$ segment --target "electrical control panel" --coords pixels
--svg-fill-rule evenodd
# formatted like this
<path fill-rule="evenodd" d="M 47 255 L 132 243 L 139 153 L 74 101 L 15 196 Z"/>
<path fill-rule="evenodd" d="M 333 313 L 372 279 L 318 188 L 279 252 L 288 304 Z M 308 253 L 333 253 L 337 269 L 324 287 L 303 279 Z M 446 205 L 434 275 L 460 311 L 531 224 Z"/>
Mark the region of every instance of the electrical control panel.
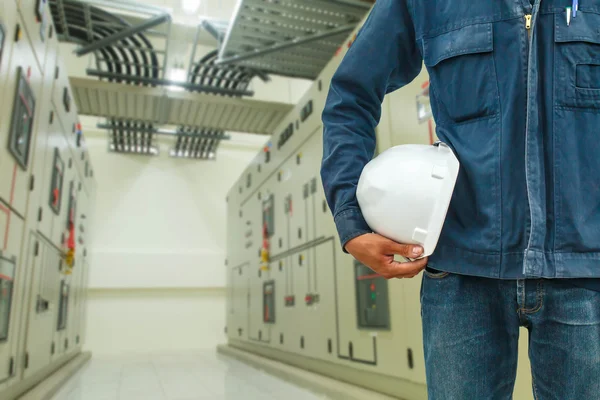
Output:
<path fill-rule="evenodd" d="M 14 100 L 14 106 L 9 141 L 9 147 L 10 151 L 18 163 L 23 169 L 27 169 L 29 158 L 29 153 L 33 131 L 33 125 L 35 109 L 35 100 L 31 89 L 27 80 L 26 73 L 20 66 L 17 71 L 17 89 Z"/>
<path fill-rule="evenodd" d="M 357 320 L 359 328 L 380 329 L 390 329 L 390 318 L 388 288 L 388 284 L 387 280 L 356 260 L 355 262 L 355 279 L 357 306 Z"/>
<path fill-rule="evenodd" d="M 79 225 L 91 228 L 77 217 L 92 213 L 85 196 L 94 194 L 94 180 L 90 177 L 93 166 L 81 137 L 77 147 L 75 138 L 81 129 L 71 131 L 77 120 L 77 106 L 73 98 L 67 71 L 56 68 L 65 64 L 60 58 L 58 40 L 47 0 L 5 0 L 0 7 L 0 93 L 0 137 L 2 143 L 0 151 L 0 399 L 15 399 L 58 369 L 79 352 L 85 339 L 83 326 L 80 322 L 85 306 L 84 286 L 90 259 L 84 255 L 87 244 Z M 69 223 L 74 235 L 67 236 Z"/>

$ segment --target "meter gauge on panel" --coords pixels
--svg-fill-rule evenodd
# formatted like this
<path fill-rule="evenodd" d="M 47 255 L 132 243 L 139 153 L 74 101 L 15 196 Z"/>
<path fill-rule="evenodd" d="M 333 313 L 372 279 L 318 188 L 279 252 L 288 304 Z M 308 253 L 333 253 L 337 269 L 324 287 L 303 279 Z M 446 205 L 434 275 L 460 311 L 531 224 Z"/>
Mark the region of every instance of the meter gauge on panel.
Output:
<path fill-rule="evenodd" d="M 16 260 L 15 258 L 6 258 L 0 251 L 0 342 L 4 342 L 8 340 L 10 316 L 12 302 L 14 279 Z"/>
<path fill-rule="evenodd" d="M 375 273 L 366 266 L 355 260 L 354 264 L 355 272 L 355 277 L 357 317 L 358 327 L 364 329 L 369 329 L 390 330 L 390 325 L 389 296 L 388 289 L 388 281 L 383 277 Z"/>
<path fill-rule="evenodd" d="M 26 171 L 28 163 L 34 116 L 35 110 L 35 101 L 33 93 L 26 78 L 23 68 L 19 67 L 17 71 L 17 89 L 14 101 L 14 106 L 11 124 L 9 143 L 9 150 L 19 165 Z"/>
<path fill-rule="evenodd" d="M 60 212 L 62 197 L 63 184 L 64 176 L 65 164 L 61 157 L 58 148 L 55 148 L 54 153 L 54 160 L 52 174 L 52 178 L 51 182 L 49 203 L 50 207 L 57 216 Z"/>

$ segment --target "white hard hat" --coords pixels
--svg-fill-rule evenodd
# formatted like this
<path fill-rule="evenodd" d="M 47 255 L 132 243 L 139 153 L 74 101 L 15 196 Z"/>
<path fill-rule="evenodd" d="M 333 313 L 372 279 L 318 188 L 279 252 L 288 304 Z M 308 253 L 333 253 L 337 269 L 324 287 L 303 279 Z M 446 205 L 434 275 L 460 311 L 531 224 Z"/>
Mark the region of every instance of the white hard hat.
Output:
<path fill-rule="evenodd" d="M 433 145 L 401 145 L 386 150 L 367 164 L 361 174 L 357 189 L 357 199 L 365 220 L 374 232 L 400 243 L 421 245 L 424 249 L 423 257 L 431 255 L 436 247 L 447 212 L 459 171 L 459 163 L 452 151 L 446 144 L 439 142 Z"/>

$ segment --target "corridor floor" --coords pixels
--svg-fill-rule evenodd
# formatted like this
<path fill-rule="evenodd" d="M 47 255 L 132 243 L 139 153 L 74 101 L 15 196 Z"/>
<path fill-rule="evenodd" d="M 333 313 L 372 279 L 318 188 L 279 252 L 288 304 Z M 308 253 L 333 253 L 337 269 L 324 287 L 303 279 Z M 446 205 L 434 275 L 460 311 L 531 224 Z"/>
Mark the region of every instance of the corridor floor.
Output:
<path fill-rule="evenodd" d="M 217 354 L 216 351 L 187 352 L 138 356 L 93 357 L 51 400 L 281 400 L 322 400 L 327 398 L 296 386 L 231 358 Z"/>

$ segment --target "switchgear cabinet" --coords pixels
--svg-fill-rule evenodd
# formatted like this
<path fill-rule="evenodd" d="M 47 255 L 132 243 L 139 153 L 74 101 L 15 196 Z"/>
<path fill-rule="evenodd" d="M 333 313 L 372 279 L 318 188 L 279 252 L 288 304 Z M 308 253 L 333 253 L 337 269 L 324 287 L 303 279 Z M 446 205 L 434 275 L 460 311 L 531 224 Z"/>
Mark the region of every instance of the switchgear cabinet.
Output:
<path fill-rule="evenodd" d="M 80 353 L 85 337 L 85 289 L 90 261 L 88 253 L 89 216 L 96 184 L 88 172 L 92 167 L 85 146 L 67 74 L 59 54 L 59 46 L 47 0 L 3 0 L 0 4 L 0 92 L 4 94 L 0 99 L 0 399 L 15 399 Z"/>

